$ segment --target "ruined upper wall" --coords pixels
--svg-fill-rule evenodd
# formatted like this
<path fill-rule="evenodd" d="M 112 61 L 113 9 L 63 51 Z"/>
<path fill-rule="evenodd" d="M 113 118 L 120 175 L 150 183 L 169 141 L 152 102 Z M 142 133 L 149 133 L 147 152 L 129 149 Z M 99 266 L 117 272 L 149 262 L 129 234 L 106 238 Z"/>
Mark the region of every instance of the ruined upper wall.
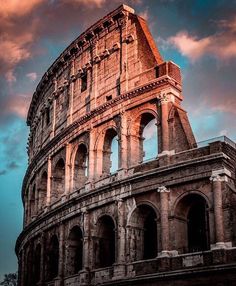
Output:
<path fill-rule="evenodd" d="M 59 57 L 48 70 L 45 74 L 37 87 L 32 99 L 27 118 L 27 123 L 31 128 L 29 140 L 29 152 L 31 157 L 36 153 L 55 136 L 72 123 L 103 104 L 132 89 L 149 82 L 154 79 L 163 75 L 169 75 L 181 84 L 180 70 L 177 66 L 171 63 L 164 63 L 144 19 L 134 14 L 134 10 L 126 5 L 121 6 L 96 23 L 77 38 Z"/>

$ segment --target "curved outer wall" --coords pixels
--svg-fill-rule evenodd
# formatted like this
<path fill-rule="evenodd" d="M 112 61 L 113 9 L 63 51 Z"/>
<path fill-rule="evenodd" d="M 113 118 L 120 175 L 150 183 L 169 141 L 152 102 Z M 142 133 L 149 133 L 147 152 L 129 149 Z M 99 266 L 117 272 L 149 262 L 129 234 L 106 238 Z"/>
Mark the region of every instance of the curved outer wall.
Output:
<path fill-rule="evenodd" d="M 162 285 L 173 285 L 173 280 L 182 285 L 210 285 L 210 280 L 215 279 L 218 283 L 235 281 L 234 271 L 236 252 L 234 247 L 236 242 L 235 195 L 235 146 L 227 141 L 217 140 L 198 149 L 186 113 L 182 106 L 182 90 L 180 68 L 171 62 L 164 62 L 147 27 L 145 20 L 135 14 L 132 8 L 122 5 L 92 26 L 65 50 L 44 75 L 33 96 L 27 119 L 30 130 L 28 145 L 29 165 L 23 182 L 22 195 L 24 206 L 24 228 L 16 243 L 16 251 L 19 261 L 19 286 L 46 285 L 155 285 L 156 281 Z M 155 120 L 157 131 L 157 158 L 144 162 L 143 130 L 151 120 Z M 118 170 L 111 174 L 111 143 L 115 137 L 118 141 Z M 190 223 L 197 225 L 194 229 Z M 196 243 L 195 235 L 199 238 Z"/>

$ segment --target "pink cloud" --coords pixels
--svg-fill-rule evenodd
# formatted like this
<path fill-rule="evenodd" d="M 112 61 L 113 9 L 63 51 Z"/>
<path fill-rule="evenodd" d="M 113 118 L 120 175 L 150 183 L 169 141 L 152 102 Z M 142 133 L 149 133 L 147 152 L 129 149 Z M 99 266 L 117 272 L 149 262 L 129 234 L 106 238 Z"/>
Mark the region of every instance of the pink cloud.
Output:
<path fill-rule="evenodd" d="M 8 98 L 6 103 L 5 104 L 5 112 L 7 113 L 14 114 L 20 117 L 25 119 L 27 115 L 27 113 L 31 98 L 31 96 L 26 94 L 17 94 L 17 95 L 9 97 Z"/>
<path fill-rule="evenodd" d="M 169 38 L 168 41 L 169 44 L 173 44 L 180 52 L 183 55 L 189 58 L 193 62 L 205 55 L 212 55 L 217 58 L 223 60 L 227 60 L 231 58 L 236 57 L 236 17 L 230 21 L 220 21 L 218 24 L 219 28 L 223 28 L 223 30 L 216 33 L 207 37 L 202 38 L 198 38 L 189 34 L 187 31 L 182 31 L 178 33 L 174 36 Z"/>
<path fill-rule="evenodd" d="M 27 74 L 26 73 L 26 77 L 30 79 L 32 82 L 36 80 L 37 78 L 37 73 L 36 72 L 32 72 Z"/>

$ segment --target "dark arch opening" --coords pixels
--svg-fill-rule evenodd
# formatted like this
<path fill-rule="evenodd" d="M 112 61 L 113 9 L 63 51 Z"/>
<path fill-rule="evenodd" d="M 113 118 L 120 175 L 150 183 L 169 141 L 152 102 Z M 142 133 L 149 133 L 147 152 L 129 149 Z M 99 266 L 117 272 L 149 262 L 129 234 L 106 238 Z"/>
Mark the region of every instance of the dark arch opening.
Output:
<path fill-rule="evenodd" d="M 109 174 L 118 170 L 119 166 L 119 150 L 118 135 L 116 131 L 113 129 L 111 128 L 107 130 L 104 138 L 103 153 L 103 173 L 105 174 Z"/>
<path fill-rule="evenodd" d="M 59 260 L 59 243 L 58 239 L 56 235 L 53 235 L 50 241 L 48 255 L 48 275 L 47 275 L 49 281 L 57 277 L 58 276 Z"/>
<path fill-rule="evenodd" d="M 80 144 L 76 153 L 74 167 L 74 183 L 75 189 L 79 189 L 80 188 L 84 185 L 87 180 L 88 174 L 88 153 L 87 148 L 84 144 Z"/>
<path fill-rule="evenodd" d="M 156 157 L 158 153 L 158 141 L 157 128 L 156 123 L 157 125 L 156 119 L 153 114 L 149 113 L 143 113 L 141 117 L 139 134 L 140 138 L 140 161 L 144 161 L 152 159 Z"/>
<path fill-rule="evenodd" d="M 183 252 L 192 252 L 203 251 L 209 249 L 210 245 L 209 240 L 209 215 L 208 206 L 206 200 L 200 195 L 195 193 L 191 193 L 182 198 L 178 203 L 176 207 L 175 214 L 176 215 L 175 220 L 176 228 L 180 229 L 179 230 L 180 236 L 178 236 L 176 241 L 177 249 L 180 253 Z"/>
<path fill-rule="evenodd" d="M 72 275 L 77 273 L 82 269 L 83 265 L 83 235 L 81 230 L 79 226 L 74 226 L 70 232 L 68 240 L 67 259 L 67 266 L 66 264 L 67 271 L 67 275 Z"/>
<path fill-rule="evenodd" d="M 153 208 L 147 205 L 139 205 L 133 213 L 130 220 L 129 231 L 129 252 L 130 260 L 132 261 L 146 259 L 151 259 L 156 257 L 158 252 L 157 237 L 157 218 L 156 213 Z"/>
<path fill-rule="evenodd" d="M 98 268 L 103 267 L 107 267 L 112 266 L 112 265 L 115 261 L 115 226 L 113 220 L 110 216 L 105 215 L 99 219 L 97 227 L 98 227 L 98 237 L 96 253 L 96 267 Z"/>
<path fill-rule="evenodd" d="M 209 249 L 209 233 L 208 226 L 209 224 L 208 219 L 208 215 L 206 203 L 204 199 L 200 197 L 198 197 L 198 199 L 193 202 L 188 212 L 187 220 L 188 228 L 188 248 L 189 252 L 203 251 Z"/>
<path fill-rule="evenodd" d="M 51 201 L 53 202 L 60 198 L 63 193 L 64 193 L 65 181 L 65 164 L 63 159 L 61 157 L 56 164 L 54 169 L 53 176 L 53 180 L 54 184 L 53 185 Z"/>
<path fill-rule="evenodd" d="M 40 280 L 40 275 L 41 259 L 41 245 L 39 244 L 38 243 L 34 252 L 33 265 L 33 271 L 34 275 L 33 276 L 33 280 L 35 284 L 39 282 Z"/>
<path fill-rule="evenodd" d="M 46 170 L 45 173 L 44 171 L 41 177 L 39 188 L 39 207 L 40 211 L 46 204 L 47 192 L 47 182 L 48 178 Z"/>

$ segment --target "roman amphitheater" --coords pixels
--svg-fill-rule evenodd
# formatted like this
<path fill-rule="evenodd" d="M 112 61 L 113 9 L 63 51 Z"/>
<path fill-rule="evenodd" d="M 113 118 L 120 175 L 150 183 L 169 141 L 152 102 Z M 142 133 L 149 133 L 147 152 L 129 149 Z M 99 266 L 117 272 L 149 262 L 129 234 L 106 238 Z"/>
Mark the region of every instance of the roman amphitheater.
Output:
<path fill-rule="evenodd" d="M 236 191 L 235 184 L 236 144 L 226 137 L 215 138 L 199 144 L 195 141 L 186 111 L 182 107 L 182 89 L 180 68 L 174 63 L 164 61 L 157 48 L 144 19 L 136 15 L 131 7 L 122 5 L 97 22 L 72 42 L 45 73 L 36 89 L 28 112 L 27 123 L 30 127 L 28 146 L 29 165 L 23 182 L 22 193 L 24 208 L 24 227 L 16 243 L 16 251 L 19 262 L 19 286 L 132 285 L 159 285 L 164 286 L 177 285 L 212 285 L 217 286 L 236 285 Z M 150 156 L 150 150 L 156 151 L 154 157 Z"/>

